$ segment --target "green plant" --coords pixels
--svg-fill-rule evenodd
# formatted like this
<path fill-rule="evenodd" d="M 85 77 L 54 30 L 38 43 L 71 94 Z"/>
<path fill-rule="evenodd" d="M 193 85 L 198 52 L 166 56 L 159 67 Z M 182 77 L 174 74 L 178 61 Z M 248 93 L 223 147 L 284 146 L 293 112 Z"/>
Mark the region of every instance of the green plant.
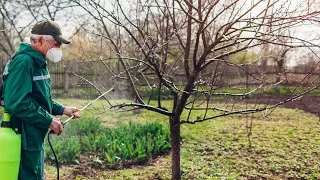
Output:
<path fill-rule="evenodd" d="M 288 132 L 291 136 L 293 133 L 293 129 L 289 129 Z"/>
<path fill-rule="evenodd" d="M 75 160 L 76 157 L 79 153 L 81 149 L 80 150 L 80 145 L 79 141 L 77 137 L 71 136 L 72 137 L 67 137 L 56 139 L 58 138 L 56 138 L 52 140 L 52 144 L 54 148 L 56 154 L 59 161 L 60 162 L 75 162 L 76 158 Z M 54 158 L 52 151 L 50 149 L 46 149 L 45 152 L 48 158 L 53 160 Z"/>
<path fill-rule="evenodd" d="M 169 150 L 171 146 L 170 141 L 170 134 L 168 129 L 164 129 L 160 123 L 156 122 L 143 125 L 131 122 L 127 125 L 121 125 L 117 128 L 102 128 L 100 121 L 95 118 L 90 119 L 81 119 L 71 122 L 68 128 L 65 129 L 66 132 L 60 137 L 54 138 L 52 139 L 53 145 L 58 156 L 59 162 L 70 162 L 74 161 L 79 152 L 93 154 L 101 161 L 105 160 L 107 164 L 116 164 L 120 163 L 125 164 L 128 160 L 135 161 L 142 161 L 154 154 L 160 153 Z M 46 148 L 46 154 L 53 160 L 51 151 Z"/>

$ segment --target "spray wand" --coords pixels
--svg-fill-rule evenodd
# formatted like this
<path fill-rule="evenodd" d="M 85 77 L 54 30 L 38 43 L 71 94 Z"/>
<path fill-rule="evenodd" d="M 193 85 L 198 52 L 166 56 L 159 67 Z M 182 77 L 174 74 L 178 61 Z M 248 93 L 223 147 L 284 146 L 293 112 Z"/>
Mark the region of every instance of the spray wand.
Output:
<path fill-rule="evenodd" d="M 114 89 L 112 88 L 102 94 L 94 100 L 90 102 L 85 106 L 81 109 L 79 110 L 82 111 L 89 107 L 90 106 L 96 101 L 105 95 L 112 91 L 114 91 Z M 73 116 L 69 117 L 66 121 L 62 122 L 63 127 L 66 123 L 69 123 L 67 122 L 75 117 Z"/>
<path fill-rule="evenodd" d="M 56 164 L 57 172 L 57 180 L 59 180 L 59 166 L 57 158 L 51 143 L 50 140 L 50 135 L 54 133 L 53 130 L 50 130 L 48 136 L 48 141 L 51 149 L 54 155 Z M 105 95 L 112 91 L 114 91 L 114 88 L 112 88 L 110 89 L 99 96 L 97 98 L 90 102 L 81 109 L 79 110 L 82 111 L 89 107 L 90 106 L 96 101 L 101 98 Z M 70 117 L 66 120 L 63 122 L 62 123 L 63 128 L 65 124 L 69 121 L 75 117 L 73 116 Z"/>

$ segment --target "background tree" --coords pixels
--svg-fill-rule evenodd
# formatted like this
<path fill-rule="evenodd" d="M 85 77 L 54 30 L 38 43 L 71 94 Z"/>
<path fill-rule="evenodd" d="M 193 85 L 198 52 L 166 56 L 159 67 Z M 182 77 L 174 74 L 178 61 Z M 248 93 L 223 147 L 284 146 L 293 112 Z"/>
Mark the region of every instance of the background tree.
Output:
<path fill-rule="evenodd" d="M 70 0 L 47 0 L 43 1 L 37 0 L 24 0 L 18 1 L 0 0 L 0 18 L 1 20 L 0 25 L 1 25 L 0 29 L 2 30 L 0 36 L 0 49 L 4 54 L 6 58 L 11 56 L 16 50 L 20 42 L 28 41 L 25 38 L 30 35 L 31 27 L 38 21 L 46 19 L 54 20 L 58 21 L 60 25 L 64 28 L 67 24 L 74 27 L 74 28 L 68 36 L 73 36 L 78 29 L 80 25 L 84 24 L 85 20 L 78 21 L 72 25 L 72 22 L 75 22 L 73 18 L 76 13 L 72 13 L 71 4 Z"/>
<path fill-rule="evenodd" d="M 33 21 L 29 20 L 22 25 L 17 25 L 21 17 L 22 19 L 23 13 L 23 7 L 16 3 L 12 3 L 11 1 L 0 1 L 0 6 L 1 30 L 2 28 L 0 39 L 0 44 L 1 50 L 4 54 L 5 52 L 6 57 L 10 57 L 16 49 L 17 43 L 17 41 L 23 41 L 23 40 L 25 36 L 25 31 L 30 25 Z"/>

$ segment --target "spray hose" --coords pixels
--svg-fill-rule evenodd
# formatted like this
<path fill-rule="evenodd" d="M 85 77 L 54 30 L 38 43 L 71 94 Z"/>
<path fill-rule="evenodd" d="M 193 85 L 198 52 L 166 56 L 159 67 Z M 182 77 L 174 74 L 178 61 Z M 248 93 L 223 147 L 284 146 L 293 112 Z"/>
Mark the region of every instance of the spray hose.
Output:
<path fill-rule="evenodd" d="M 47 137 L 48 137 L 48 142 L 51 149 L 53 153 L 55 160 L 56 167 L 57 171 L 57 180 L 61 179 L 59 177 L 59 165 L 57 157 L 51 143 L 50 139 L 50 135 L 54 133 L 54 131 L 52 130 L 50 130 Z M 114 91 L 114 89 L 112 88 L 102 94 L 98 97 L 92 101 L 90 102 L 81 109 L 79 110 L 82 111 L 89 107 L 90 106 L 96 101 L 101 98 L 105 95 L 112 91 Z M 75 117 L 73 116 L 69 117 L 68 119 L 61 123 L 64 128 L 64 126 L 69 121 Z"/>

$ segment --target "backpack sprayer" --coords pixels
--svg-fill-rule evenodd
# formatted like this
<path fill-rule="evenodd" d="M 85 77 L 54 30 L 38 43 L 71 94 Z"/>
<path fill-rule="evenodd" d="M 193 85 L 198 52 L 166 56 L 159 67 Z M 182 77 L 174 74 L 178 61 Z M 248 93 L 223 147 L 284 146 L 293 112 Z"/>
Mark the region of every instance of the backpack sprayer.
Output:
<path fill-rule="evenodd" d="M 59 167 L 58 160 L 51 143 L 50 139 L 50 135 L 54 133 L 53 130 L 50 130 L 48 134 L 48 142 L 51 149 L 54 155 L 55 159 L 56 166 L 57 172 L 57 180 L 59 180 Z M 92 101 L 90 102 L 81 109 L 79 110 L 82 111 L 89 107 L 90 106 L 96 101 L 101 98 L 105 95 L 112 91 L 114 91 L 114 89 L 112 88 L 102 94 L 98 97 Z M 62 123 L 63 128 L 65 124 L 69 121 L 75 117 L 73 116 L 70 117 L 66 120 L 63 122 Z"/>

